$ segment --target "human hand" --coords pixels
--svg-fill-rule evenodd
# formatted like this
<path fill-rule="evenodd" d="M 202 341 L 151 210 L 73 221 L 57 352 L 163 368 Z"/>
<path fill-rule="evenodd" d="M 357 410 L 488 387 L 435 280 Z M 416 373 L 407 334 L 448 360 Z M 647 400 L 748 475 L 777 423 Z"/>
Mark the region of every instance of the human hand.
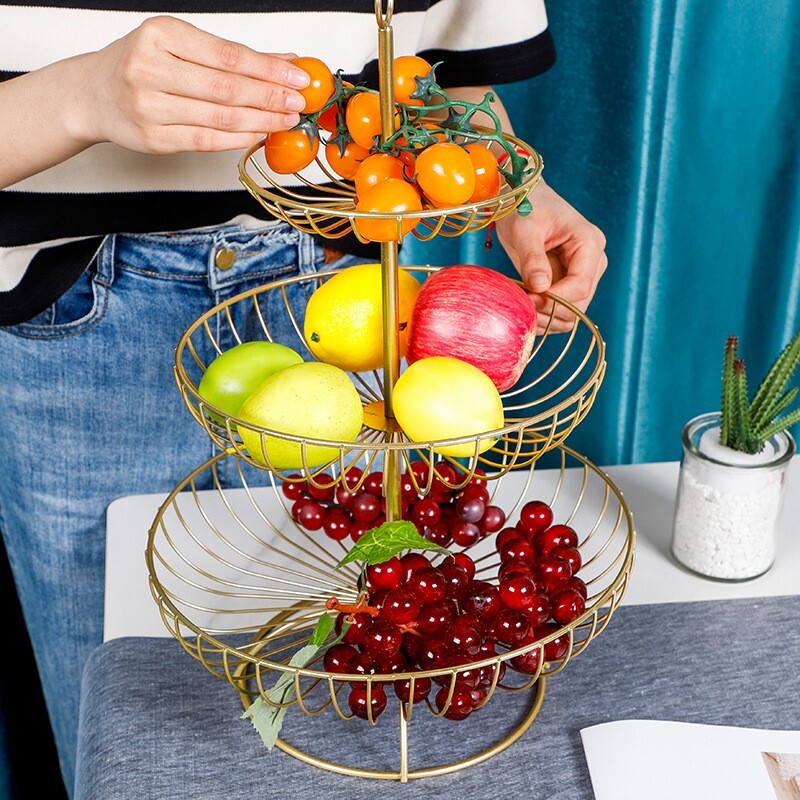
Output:
<path fill-rule="evenodd" d="M 84 102 L 73 120 L 81 135 L 91 143 L 109 141 L 143 153 L 168 154 L 186 151 L 220 151 L 251 147 L 268 132 L 289 129 L 298 123 L 305 101 L 296 90 L 309 85 L 309 75 L 289 63 L 295 54 L 262 54 L 245 46 L 216 37 L 179 19 L 163 16 L 148 19 L 134 31 L 97 52 L 83 56 Z"/>
<path fill-rule="evenodd" d="M 582 311 L 586 310 L 607 267 L 608 260 L 604 251 L 606 242 L 603 232 L 590 222 L 546 184 L 542 180 L 530 197 L 534 211 L 526 217 L 513 213 L 498 221 L 496 228 L 500 241 L 520 275 L 525 287 L 529 290 L 540 317 L 540 331 L 546 327 L 553 309 L 553 302 L 540 293 L 547 291 L 571 303 Z M 563 332 L 572 328 L 576 317 L 564 307 L 557 304 L 550 330 Z"/>

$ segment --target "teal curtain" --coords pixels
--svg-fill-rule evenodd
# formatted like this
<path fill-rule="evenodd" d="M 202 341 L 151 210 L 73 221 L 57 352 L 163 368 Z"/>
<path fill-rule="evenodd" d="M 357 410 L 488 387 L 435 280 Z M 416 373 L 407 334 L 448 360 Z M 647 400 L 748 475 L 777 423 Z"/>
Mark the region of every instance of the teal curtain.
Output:
<path fill-rule="evenodd" d="M 517 132 L 544 155 L 546 180 L 607 234 L 609 269 L 588 312 L 607 341 L 608 372 L 594 408 L 568 442 L 600 464 L 679 459 L 681 426 L 693 415 L 718 408 L 722 353 L 727 334 L 738 334 L 749 374 L 758 379 L 800 324 L 800 6 L 799 0 L 729 0 L 632 3 L 619 0 L 560 0 L 547 6 L 559 60 L 551 72 L 530 81 L 498 88 Z M 480 263 L 514 273 L 498 244 L 488 255 L 477 235 L 403 247 L 405 263 Z"/>

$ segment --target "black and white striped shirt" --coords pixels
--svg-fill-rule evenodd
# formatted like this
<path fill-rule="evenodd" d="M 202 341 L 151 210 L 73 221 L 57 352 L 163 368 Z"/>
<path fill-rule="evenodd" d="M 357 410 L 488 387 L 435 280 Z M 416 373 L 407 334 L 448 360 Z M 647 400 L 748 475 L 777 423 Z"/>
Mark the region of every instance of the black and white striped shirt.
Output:
<path fill-rule="evenodd" d="M 105 142 L 0 192 L 0 324 L 9 324 L 23 313 L 33 316 L 23 300 L 45 271 L 36 274 L 40 255 L 67 240 L 119 232 L 170 231 L 223 223 L 240 214 L 256 214 L 261 210 L 238 183 L 238 153 L 185 153 L 172 156 L 149 156 Z M 4 0 L 0 4 L 0 82 L 68 57 L 100 49 L 131 31 L 149 17 L 161 14 L 176 16 L 218 36 L 242 43 L 262 52 L 296 52 L 317 57 L 351 77 L 377 87 L 377 37 L 373 0 L 32 0 Z M 555 58 L 542 0 L 396 0 L 393 21 L 396 54 L 417 53 L 431 62 L 444 61 L 436 76 L 443 86 L 492 84 L 521 80 L 546 70 Z"/>

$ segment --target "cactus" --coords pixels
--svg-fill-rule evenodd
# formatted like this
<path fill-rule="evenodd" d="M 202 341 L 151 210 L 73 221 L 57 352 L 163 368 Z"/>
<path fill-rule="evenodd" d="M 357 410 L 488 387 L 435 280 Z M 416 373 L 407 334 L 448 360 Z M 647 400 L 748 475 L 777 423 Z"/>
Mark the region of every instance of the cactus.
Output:
<path fill-rule="evenodd" d="M 786 412 L 798 396 L 799 387 L 786 388 L 800 362 L 800 330 L 785 347 L 762 379 L 751 403 L 748 399 L 747 378 L 745 364 L 738 356 L 738 339 L 734 335 L 727 338 L 723 363 L 720 443 L 738 451 L 754 454 L 762 451 L 768 439 L 786 430 L 800 420 L 800 409 Z"/>

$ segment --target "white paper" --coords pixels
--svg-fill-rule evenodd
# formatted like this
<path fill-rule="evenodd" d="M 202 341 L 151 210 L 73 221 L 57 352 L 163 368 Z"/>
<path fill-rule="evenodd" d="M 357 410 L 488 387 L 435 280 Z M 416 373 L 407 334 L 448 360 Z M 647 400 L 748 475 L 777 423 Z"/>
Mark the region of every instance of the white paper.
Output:
<path fill-rule="evenodd" d="M 581 734 L 596 800 L 738 800 L 796 800 L 800 795 L 800 731 L 777 731 L 660 721 L 631 720 L 607 723 L 583 729 Z"/>

